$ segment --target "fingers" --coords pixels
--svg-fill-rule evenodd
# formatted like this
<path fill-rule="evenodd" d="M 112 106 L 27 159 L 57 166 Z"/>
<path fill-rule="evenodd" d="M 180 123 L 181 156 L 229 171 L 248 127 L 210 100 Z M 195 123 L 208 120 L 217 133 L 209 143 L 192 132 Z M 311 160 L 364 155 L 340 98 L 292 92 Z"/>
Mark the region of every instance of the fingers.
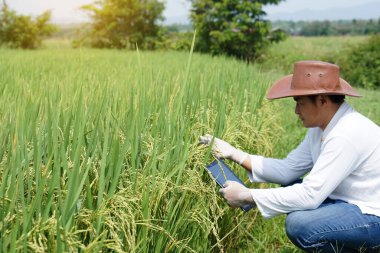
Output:
<path fill-rule="evenodd" d="M 222 196 L 224 196 L 226 191 L 225 187 L 226 189 L 229 185 L 229 182 L 231 181 L 227 181 L 223 184 L 223 188 L 220 189 L 219 192 Z"/>
<path fill-rule="evenodd" d="M 223 185 L 223 188 L 220 189 L 219 192 L 222 196 L 224 196 L 227 190 L 226 188 L 229 186 L 230 182 L 228 179 Z"/>
<path fill-rule="evenodd" d="M 209 145 L 212 139 L 212 136 L 208 134 L 204 135 L 206 136 L 200 136 L 199 139 L 199 143 L 202 144 Z"/>
<path fill-rule="evenodd" d="M 209 140 L 205 137 L 204 136 L 200 136 L 199 139 L 199 144 L 203 144 L 208 145 L 209 144 Z"/>
<path fill-rule="evenodd" d="M 226 196 L 227 192 L 231 189 L 228 189 L 229 186 L 231 181 L 227 181 L 223 184 L 223 188 L 220 189 L 219 192 L 225 200 L 229 207 L 235 207 L 227 195 Z"/>
<path fill-rule="evenodd" d="M 225 157 L 222 151 L 220 150 L 218 145 L 217 144 L 218 139 L 213 137 L 212 135 L 207 134 L 203 136 L 200 136 L 199 139 L 199 144 L 204 145 L 210 145 L 213 139 L 214 139 L 214 142 L 212 148 L 212 153 L 215 157 L 219 158 L 223 158 Z"/>

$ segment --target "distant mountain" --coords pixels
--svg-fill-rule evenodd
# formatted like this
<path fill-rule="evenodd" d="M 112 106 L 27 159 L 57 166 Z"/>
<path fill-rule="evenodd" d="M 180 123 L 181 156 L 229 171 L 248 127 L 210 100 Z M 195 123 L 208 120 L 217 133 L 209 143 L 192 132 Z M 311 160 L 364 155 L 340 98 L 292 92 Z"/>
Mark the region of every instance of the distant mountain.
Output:
<path fill-rule="evenodd" d="M 311 10 L 305 9 L 300 11 L 294 12 L 285 12 L 269 14 L 267 18 L 271 20 L 292 20 L 297 21 L 302 20 L 306 21 L 317 20 L 340 20 L 363 19 L 376 19 L 380 18 L 380 1 L 376 2 L 373 2 L 362 4 L 356 6 L 341 8 L 333 8 L 322 10 Z"/>
<path fill-rule="evenodd" d="M 380 1 L 376 1 L 343 8 L 332 8 L 321 10 L 315 10 L 305 9 L 300 11 L 292 12 L 280 12 L 276 13 L 268 14 L 267 19 L 274 21 L 275 20 L 292 20 L 297 21 L 302 20 L 306 21 L 317 20 L 341 20 L 364 19 L 366 20 L 371 19 L 376 19 L 380 18 Z M 189 24 L 190 22 L 188 15 L 180 15 L 176 16 L 167 16 L 163 23 L 167 25 L 170 24 Z"/>
<path fill-rule="evenodd" d="M 306 21 L 317 20 L 334 20 L 371 19 L 376 19 L 380 18 L 380 0 L 375 2 L 371 2 L 349 7 L 341 8 L 332 8 L 321 10 L 315 10 L 305 9 L 300 11 L 292 12 L 285 12 L 269 13 L 265 18 L 273 21 L 278 20 L 290 20 L 297 21 L 302 20 Z M 184 10 L 180 9 L 177 13 L 169 15 L 165 15 L 165 20 L 161 23 L 165 25 L 176 24 L 191 24 L 189 17 L 190 13 L 186 13 L 190 10 Z M 53 17 L 53 22 L 59 24 L 67 24 L 88 22 L 90 18 L 78 15 L 74 17 Z"/>

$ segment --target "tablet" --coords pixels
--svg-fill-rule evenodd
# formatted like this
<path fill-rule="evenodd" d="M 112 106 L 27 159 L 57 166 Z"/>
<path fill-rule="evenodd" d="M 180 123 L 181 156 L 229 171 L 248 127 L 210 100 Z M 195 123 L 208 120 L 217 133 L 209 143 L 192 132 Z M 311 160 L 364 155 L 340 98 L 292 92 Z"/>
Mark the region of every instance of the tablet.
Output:
<path fill-rule="evenodd" d="M 224 183 L 228 180 L 233 181 L 235 181 L 245 186 L 245 185 L 233 172 L 224 162 L 224 161 L 220 159 L 216 159 L 215 161 L 208 165 L 207 164 L 207 169 L 220 187 L 223 187 Z M 243 206 L 242 205 L 241 209 L 246 212 L 253 208 L 253 205 L 248 204 Z"/>

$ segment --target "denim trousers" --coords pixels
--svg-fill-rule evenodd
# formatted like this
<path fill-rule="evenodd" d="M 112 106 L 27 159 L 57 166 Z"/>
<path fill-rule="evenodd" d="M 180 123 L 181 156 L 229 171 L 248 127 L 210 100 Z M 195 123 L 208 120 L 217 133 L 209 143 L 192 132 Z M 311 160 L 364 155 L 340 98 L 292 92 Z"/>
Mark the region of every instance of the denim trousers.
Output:
<path fill-rule="evenodd" d="M 286 232 L 289 239 L 299 248 L 307 252 L 340 252 L 344 253 L 353 252 L 380 252 L 380 217 L 373 215 L 363 214 L 357 206 L 340 200 L 335 200 L 327 199 L 321 206 L 313 210 L 295 211 L 288 214 L 286 220 Z"/>

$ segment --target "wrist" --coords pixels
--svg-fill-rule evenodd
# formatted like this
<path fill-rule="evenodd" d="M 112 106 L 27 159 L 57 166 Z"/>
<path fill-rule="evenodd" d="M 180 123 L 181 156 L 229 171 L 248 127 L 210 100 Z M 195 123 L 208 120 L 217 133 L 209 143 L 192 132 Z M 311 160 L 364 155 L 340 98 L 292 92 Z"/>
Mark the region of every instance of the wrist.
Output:
<path fill-rule="evenodd" d="M 235 147 L 235 149 L 232 155 L 231 154 L 231 159 L 238 163 L 239 165 L 243 164 L 243 163 L 249 155 L 249 154 L 239 149 L 236 149 Z"/>
<path fill-rule="evenodd" d="M 246 204 L 252 204 L 254 202 L 250 191 L 248 188 L 246 189 L 239 194 L 242 201 Z"/>

